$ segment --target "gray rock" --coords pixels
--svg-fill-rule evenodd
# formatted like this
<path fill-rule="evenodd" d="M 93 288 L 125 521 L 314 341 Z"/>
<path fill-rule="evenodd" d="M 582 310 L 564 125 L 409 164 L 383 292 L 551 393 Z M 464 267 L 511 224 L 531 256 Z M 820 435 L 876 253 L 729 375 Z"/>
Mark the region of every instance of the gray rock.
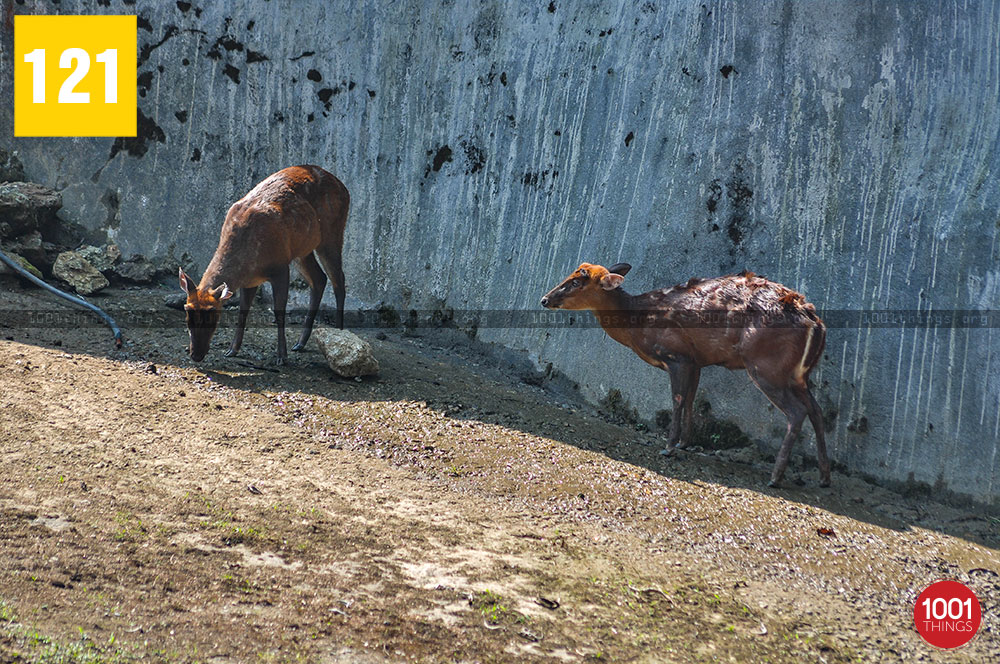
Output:
<path fill-rule="evenodd" d="M 65 251 L 68 247 L 55 244 L 44 239 L 43 235 L 38 231 L 33 231 L 12 240 L 5 240 L 2 244 L 5 250 L 20 255 L 46 274 L 51 273 L 52 267 L 59 253 Z"/>
<path fill-rule="evenodd" d="M 26 259 L 36 266 L 45 263 L 45 251 L 41 234 L 35 230 L 14 239 L 4 241 L 3 245 L 4 251 L 16 254 Z M 54 254 L 48 262 L 50 268 L 55 257 Z"/>
<path fill-rule="evenodd" d="M 164 296 L 163 300 L 166 307 L 183 311 L 187 298 L 183 293 L 172 293 Z M 235 297 L 230 299 L 230 301 L 240 299 Z"/>
<path fill-rule="evenodd" d="M 115 244 L 109 244 L 102 247 L 98 247 L 90 245 L 84 246 L 76 250 L 77 253 L 102 273 L 107 272 L 112 270 L 116 262 L 120 259 L 121 255 L 120 251 Z"/>
<path fill-rule="evenodd" d="M 371 345 L 352 332 L 331 328 L 322 327 L 314 329 L 313 336 L 332 370 L 340 376 L 350 378 L 377 374 L 379 370 L 379 363 L 373 354 Z"/>
<path fill-rule="evenodd" d="M 749 465 L 761 458 L 761 455 L 754 446 L 743 447 L 719 450 L 715 454 L 720 458 L 731 462 Z"/>
<path fill-rule="evenodd" d="M 4 253 L 10 258 L 21 265 L 22 267 L 35 276 L 41 279 L 43 277 L 40 271 L 30 262 L 23 257 L 5 248 Z M 16 272 L 10 268 L 4 263 L 0 261 L 0 274 L 16 274 Z"/>
<path fill-rule="evenodd" d="M 16 151 L 9 152 L 0 148 L 0 182 L 20 182 L 25 180 L 25 173 Z"/>
<path fill-rule="evenodd" d="M 28 233 L 57 221 L 56 213 L 62 206 L 61 194 L 39 184 L 27 182 L 5 182 L 0 185 L 0 237 L 14 237 Z"/>
<path fill-rule="evenodd" d="M 69 251 L 59 254 L 53 266 L 53 274 L 73 287 L 76 292 L 86 295 L 94 293 L 108 286 L 109 282 L 94 266 L 76 252 Z"/>
<path fill-rule="evenodd" d="M 59 251 L 69 250 L 79 246 L 84 243 L 102 243 L 106 238 L 106 232 L 102 230 L 89 231 L 79 224 L 57 216 L 52 216 L 49 222 L 41 225 L 39 229 L 44 239 L 59 247 Z"/>
<path fill-rule="evenodd" d="M 157 268 L 151 261 L 144 256 L 140 255 L 133 255 L 126 260 L 113 267 L 114 273 L 123 279 L 137 283 L 149 283 L 153 281 L 157 273 Z"/>

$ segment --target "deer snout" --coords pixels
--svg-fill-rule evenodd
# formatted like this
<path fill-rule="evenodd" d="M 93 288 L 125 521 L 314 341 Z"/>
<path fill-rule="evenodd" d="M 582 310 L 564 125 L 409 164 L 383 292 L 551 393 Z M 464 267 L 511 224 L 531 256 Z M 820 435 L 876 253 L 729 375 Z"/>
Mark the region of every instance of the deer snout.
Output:
<path fill-rule="evenodd" d="M 557 309 L 561 308 L 563 298 L 557 293 L 551 291 L 544 296 L 543 296 L 540 302 L 541 306 L 548 309 Z"/>

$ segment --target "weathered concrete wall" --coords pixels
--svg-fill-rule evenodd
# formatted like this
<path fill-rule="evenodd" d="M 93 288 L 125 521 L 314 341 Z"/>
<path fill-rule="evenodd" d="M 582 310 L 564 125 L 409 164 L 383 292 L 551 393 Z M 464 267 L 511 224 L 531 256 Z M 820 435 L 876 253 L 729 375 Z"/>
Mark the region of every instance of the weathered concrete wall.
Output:
<path fill-rule="evenodd" d="M 1000 188 L 1000 4 L 993 2 L 515 2 L 237 0 L 226 2 L 29 2 L 23 6 L 4 0 L 4 12 L 139 14 L 141 132 L 139 139 L 13 140 L 10 103 L 0 108 L 0 147 L 17 148 L 31 178 L 62 189 L 68 213 L 91 228 L 105 228 L 126 254 L 189 253 L 204 267 L 226 207 L 266 174 L 284 165 L 315 161 L 340 175 L 353 194 L 346 261 L 350 292 L 362 301 L 421 307 L 534 308 L 542 293 L 581 261 L 633 263 L 627 284 L 636 291 L 747 268 L 801 290 L 822 309 L 1000 309 Z M 831 457 L 847 466 L 893 480 L 921 482 L 1000 504 L 1000 331 L 924 326 L 905 328 L 831 328 L 823 368 L 814 374 L 821 403 L 834 420 Z M 616 387 L 647 417 L 668 404 L 667 376 L 632 357 L 598 330 L 480 330 L 483 337 L 528 351 L 572 376 L 594 400 Z M 736 418 L 754 434 L 777 441 L 783 421 L 743 376 L 712 369 L 703 384 L 717 415 Z M 2 42 L 3 98 L 10 94 L 11 28 L 5 21 Z"/>

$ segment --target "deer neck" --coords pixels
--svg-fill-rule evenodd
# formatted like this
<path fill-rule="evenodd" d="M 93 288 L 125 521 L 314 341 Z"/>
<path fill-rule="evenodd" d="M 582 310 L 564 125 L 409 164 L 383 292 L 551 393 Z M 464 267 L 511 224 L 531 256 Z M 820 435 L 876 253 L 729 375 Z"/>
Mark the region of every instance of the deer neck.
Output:
<path fill-rule="evenodd" d="M 221 246 L 220 251 L 216 252 L 202 276 L 198 289 L 205 290 L 216 288 L 224 283 L 228 285 L 231 290 L 235 290 L 244 286 L 246 281 L 243 269 L 238 261 L 226 259 L 229 252 L 221 251 Z"/>
<path fill-rule="evenodd" d="M 620 288 L 609 291 L 603 291 L 592 310 L 598 321 L 607 334 L 615 340 L 624 345 L 631 347 L 633 329 L 637 322 L 633 318 L 634 298 Z"/>

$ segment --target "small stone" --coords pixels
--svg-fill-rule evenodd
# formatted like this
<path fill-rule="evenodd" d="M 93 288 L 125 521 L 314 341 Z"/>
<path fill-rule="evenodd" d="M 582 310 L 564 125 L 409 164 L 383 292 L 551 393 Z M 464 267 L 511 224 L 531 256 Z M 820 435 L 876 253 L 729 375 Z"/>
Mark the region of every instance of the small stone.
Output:
<path fill-rule="evenodd" d="M 58 247 L 54 244 L 45 240 L 40 232 L 36 230 L 12 239 L 6 240 L 3 244 L 3 250 L 9 253 L 17 254 L 45 273 L 50 273 L 57 255 L 67 247 Z"/>
<path fill-rule="evenodd" d="M 331 368 L 337 374 L 346 378 L 351 378 L 377 374 L 380 368 L 377 360 L 374 356 L 370 344 L 353 333 L 348 331 L 324 327 L 313 330 L 313 336 Z"/>
<path fill-rule="evenodd" d="M 155 266 L 150 260 L 143 256 L 137 254 L 130 257 L 126 260 L 118 264 L 113 268 L 115 273 L 123 279 L 137 283 L 149 283 L 153 281 L 157 271 Z"/>
<path fill-rule="evenodd" d="M 722 459 L 732 462 L 749 465 L 752 464 L 758 455 L 754 447 L 749 446 L 738 448 L 733 448 L 725 450 L 719 450 L 716 455 Z"/>
<path fill-rule="evenodd" d="M 43 245 L 43 239 L 39 231 L 33 230 L 18 237 L 7 241 L 5 245 L 8 249 L 26 257 L 30 254 L 42 251 Z"/>
<path fill-rule="evenodd" d="M 96 292 L 109 285 L 108 280 L 85 259 L 75 252 L 69 251 L 58 255 L 53 266 L 53 274 L 69 284 L 80 294 L 87 295 Z"/>
<path fill-rule="evenodd" d="M 98 247 L 90 245 L 84 246 L 75 251 L 102 273 L 110 271 L 121 256 L 120 250 L 113 243 L 102 247 Z"/>

